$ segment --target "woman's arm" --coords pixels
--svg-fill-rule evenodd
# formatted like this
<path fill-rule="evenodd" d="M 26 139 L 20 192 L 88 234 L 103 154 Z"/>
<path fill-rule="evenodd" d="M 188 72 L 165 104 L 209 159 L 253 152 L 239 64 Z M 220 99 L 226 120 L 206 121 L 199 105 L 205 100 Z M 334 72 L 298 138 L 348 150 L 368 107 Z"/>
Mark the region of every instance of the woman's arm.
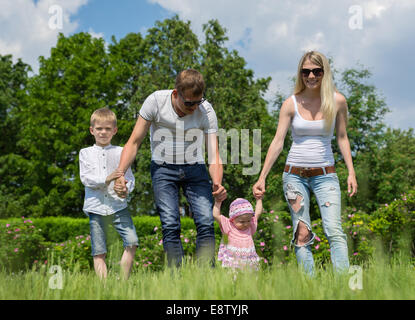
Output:
<path fill-rule="evenodd" d="M 292 118 L 294 114 L 294 107 L 291 97 L 290 99 L 285 100 L 282 106 L 280 111 L 279 120 L 275 136 L 269 147 L 262 170 L 260 176 L 258 180 L 253 187 L 253 193 L 256 199 L 262 198 L 265 192 L 265 184 L 266 178 L 282 150 L 283 149 L 285 137 L 290 126 Z"/>
<path fill-rule="evenodd" d="M 347 117 L 348 111 L 347 102 L 344 96 L 338 93 L 336 95 L 336 104 L 338 109 L 336 119 L 336 130 L 337 140 L 341 153 L 343 157 L 348 170 L 348 176 L 347 180 L 349 197 L 351 197 L 356 194 L 358 185 L 357 184 L 356 177 L 353 164 L 350 145 L 349 140 L 347 134 Z"/>

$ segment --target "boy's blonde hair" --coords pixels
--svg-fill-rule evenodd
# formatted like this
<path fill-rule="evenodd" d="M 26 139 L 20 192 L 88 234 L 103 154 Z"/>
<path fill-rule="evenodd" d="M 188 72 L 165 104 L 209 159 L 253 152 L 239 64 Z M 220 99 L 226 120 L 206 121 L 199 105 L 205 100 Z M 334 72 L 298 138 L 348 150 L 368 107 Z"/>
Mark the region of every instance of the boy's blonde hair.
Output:
<path fill-rule="evenodd" d="M 95 110 L 92 114 L 90 120 L 90 126 L 92 127 L 94 126 L 96 121 L 111 121 L 114 127 L 118 126 L 117 125 L 117 118 L 114 112 L 107 107 L 106 107 Z"/>
<path fill-rule="evenodd" d="M 337 111 L 335 106 L 334 93 L 336 90 L 334 83 L 329 61 L 322 53 L 315 51 L 309 51 L 302 56 L 298 65 L 297 76 L 294 91 L 295 95 L 300 93 L 305 89 L 305 85 L 301 74 L 301 70 L 305 61 L 308 60 L 324 69 L 324 73 L 320 90 L 321 96 L 321 109 L 325 123 L 325 128 L 328 132 L 332 126 Z"/>

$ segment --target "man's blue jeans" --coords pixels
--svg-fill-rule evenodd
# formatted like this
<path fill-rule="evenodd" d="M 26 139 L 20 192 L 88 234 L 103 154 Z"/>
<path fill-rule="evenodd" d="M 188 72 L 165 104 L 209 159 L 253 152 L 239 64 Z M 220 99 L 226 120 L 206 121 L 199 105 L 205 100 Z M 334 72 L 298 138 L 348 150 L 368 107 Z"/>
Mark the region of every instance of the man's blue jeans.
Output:
<path fill-rule="evenodd" d="M 214 220 L 212 212 L 213 205 L 212 186 L 205 164 L 188 164 L 180 165 L 164 163 L 159 164 L 152 160 L 151 165 L 151 173 L 156 207 L 160 217 L 162 228 L 164 249 L 167 254 L 168 264 L 170 265 L 180 266 L 184 254 L 181 240 L 180 239 L 181 228 L 179 206 L 179 190 L 182 188 L 191 210 L 196 227 L 197 232 L 196 243 L 196 253 L 199 258 L 207 258 L 210 262 L 214 262 L 215 247 Z"/>
<path fill-rule="evenodd" d="M 283 184 L 284 194 L 289 206 L 291 214 L 293 226 L 293 234 L 292 243 L 295 247 L 295 251 L 298 263 L 303 267 L 308 274 L 314 274 L 314 262 L 311 247 L 315 239 L 315 235 L 312 231 L 309 211 L 311 190 L 315 194 L 320 210 L 324 232 L 329 242 L 331 253 L 331 258 L 335 271 L 343 272 L 348 270 L 349 266 L 347 240 L 346 236 L 342 229 L 341 220 L 341 193 L 337 174 L 333 173 L 311 177 L 301 177 L 297 175 L 283 172 Z M 309 240 L 303 245 L 297 245 L 295 239 L 299 221 L 304 223 L 310 232 Z M 298 195 L 302 198 L 299 210 L 294 210 L 292 206 L 292 202 L 297 200 Z"/>

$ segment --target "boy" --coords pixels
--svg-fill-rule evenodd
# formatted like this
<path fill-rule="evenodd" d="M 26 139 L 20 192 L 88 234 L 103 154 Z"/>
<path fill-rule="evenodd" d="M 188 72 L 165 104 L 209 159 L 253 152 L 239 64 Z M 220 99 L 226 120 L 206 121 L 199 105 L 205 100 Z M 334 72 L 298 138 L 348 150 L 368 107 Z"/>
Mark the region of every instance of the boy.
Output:
<path fill-rule="evenodd" d="M 121 269 L 124 278 L 128 279 L 138 244 L 138 239 L 133 222 L 127 207 L 126 195 L 134 189 L 135 180 L 130 167 L 124 175 L 127 181 L 125 193 L 120 197 L 114 192 L 112 180 L 121 176 L 120 172 L 116 171 L 119 163 L 122 147 L 111 145 L 111 140 L 117 131 L 117 122 L 116 115 L 109 108 L 100 108 L 93 113 L 90 120 L 90 132 L 95 138 L 95 145 L 82 149 L 79 154 L 80 174 L 81 181 L 85 187 L 85 197 L 83 210 L 88 216 L 90 221 L 91 245 L 95 271 L 100 278 L 107 278 L 107 268 L 105 263 L 106 249 L 106 232 L 108 224 L 111 222 L 123 240 L 124 251 L 121 261 Z"/>

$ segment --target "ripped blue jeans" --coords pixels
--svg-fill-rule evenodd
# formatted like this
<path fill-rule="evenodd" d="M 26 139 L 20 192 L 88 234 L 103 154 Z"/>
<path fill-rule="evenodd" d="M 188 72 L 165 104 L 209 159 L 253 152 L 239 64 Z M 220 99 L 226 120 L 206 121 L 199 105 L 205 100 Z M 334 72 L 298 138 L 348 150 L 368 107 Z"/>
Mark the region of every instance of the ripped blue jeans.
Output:
<path fill-rule="evenodd" d="M 315 235 L 312 230 L 309 211 L 310 205 L 310 192 L 312 191 L 315 195 L 321 214 L 324 233 L 328 240 L 330 246 L 331 258 L 334 270 L 340 272 L 348 271 L 349 266 L 347 238 L 342 228 L 341 221 L 341 194 L 338 177 L 336 173 L 332 173 L 311 177 L 302 177 L 294 174 L 283 172 L 283 186 L 284 194 L 290 209 L 293 226 L 293 236 L 291 244 L 294 245 L 298 264 L 302 266 L 305 272 L 311 275 L 314 274 L 314 263 L 311 246 L 313 245 L 315 239 Z M 296 236 L 299 221 L 303 222 L 309 231 L 309 236 L 305 244 L 301 245 L 297 245 Z M 297 198 L 302 201 L 298 207 Z M 296 203 L 295 210 L 292 206 Z"/>

